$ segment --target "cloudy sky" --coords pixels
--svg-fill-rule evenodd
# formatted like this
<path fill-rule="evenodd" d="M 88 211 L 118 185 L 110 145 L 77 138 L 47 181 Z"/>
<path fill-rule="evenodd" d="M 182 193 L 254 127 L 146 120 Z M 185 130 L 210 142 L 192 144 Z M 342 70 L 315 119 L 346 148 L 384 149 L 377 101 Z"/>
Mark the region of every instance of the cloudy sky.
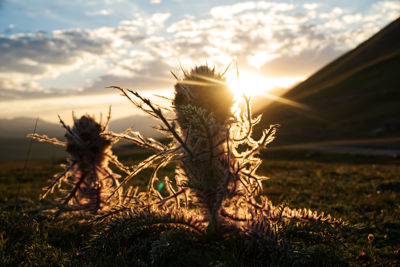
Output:
<path fill-rule="evenodd" d="M 0 110 L 0 118 L 11 118 L 21 116 L 39 117 L 55 123 L 58 114 L 69 117 L 72 109 L 78 113 L 107 111 L 109 104 L 113 106 L 114 118 L 123 117 L 137 112 L 116 92 L 105 87 L 112 85 L 122 86 L 150 94 L 155 92 L 168 94 L 173 87 L 174 79 L 169 71 L 180 73 L 180 66 L 187 68 L 195 64 L 206 63 L 217 66 L 221 71 L 232 61 L 237 62 L 241 75 L 241 84 L 248 84 L 254 89 L 259 91 L 288 86 L 303 79 L 333 59 L 359 44 L 400 15 L 400 2 L 363 0 L 357 1 L 336 0 L 326 1 L 237 1 L 227 0 L 217 1 L 209 0 L 195 1 L 173 0 L 71 0 L 67 1 L 57 0 L 0 0 Z M 227 75 L 232 84 L 236 76 L 232 69 Z"/>

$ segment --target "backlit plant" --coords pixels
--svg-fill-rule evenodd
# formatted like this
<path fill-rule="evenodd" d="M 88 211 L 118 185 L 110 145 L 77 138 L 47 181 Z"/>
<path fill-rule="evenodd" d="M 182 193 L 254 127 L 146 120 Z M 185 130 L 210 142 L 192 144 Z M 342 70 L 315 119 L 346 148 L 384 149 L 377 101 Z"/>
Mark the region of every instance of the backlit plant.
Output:
<path fill-rule="evenodd" d="M 109 167 L 109 162 L 111 162 L 124 171 L 128 171 L 117 159 L 111 150 L 111 146 L 117 140 L 109 136 L 102 135 L 108 127 L 109 116 L 105 124 L 98 122 L 92 117 L 88 115 L 85 115 L 80 118 L 73 117 L 74 123 L 72 128 L 64 123 L 60 117 L 60 122 L 66 130 L 65 138 L 66 142 L 59 141 L 55 138 L 50 138 L 45 135 L 29 134 L 28 136 L 37 140 L 48 142 L 66 147 L 66 150 L 69 155 L 68 160 L 69 165 L 63 165 L 64 171 L 56 175 L 41 197 L 44 198 L 48 193 L 53 192 L 58 186 L 62 195 L 59 201 L 62 208 L 72 211 L 87 211 L 93 213 L 97 213 L 101 210 L 106 210 L 111 206 L 118 205 L 120 200 L 121 190 L 116 190 L 119 184 L 118 179 L 120 176 L 114 173 Z"/>
<path fill-rule="evenodd" d="M 232 93 L 226 85 L 224 74 L 206 65 L 202 65 L 183 72 L 183 78 L 176 77 L 175 94 L 171 107 L 162 107 L 134 91 L 114 86 L 137 107 L 162 122 L 158 129 L 173 141 L 166 144 L 151 138 L 144 138 L 141 134 L 130 129 L 120 134 L 106 131 L 107 123 L 103 125 L 87 115 L 75 120 L 72 130 L 61 121 L 66 131 L 67 143 L 39 135 L 29 135 L 39 140 L 66 146 L 70 157 L 70 164 L 63 173 L 59 174 L 47 189 L 44 195 L 51 191 L 65 179 L 69 187 L 61 203 L 76 209 L 88 210 L 95 213 L 102 209 L 108 211 L 97 217 L 99 229 L 88 244 L 87 257 L 91 264 L 102 264 L 102 257 L 123 256 L 122 264 L 129 258 L 137 266 L 149 264 L 160 266 L 199 264 L 209 264 L 211 259 L 240 261 L 244 265 L 250 258 L 255 265 L 321 265 L 329 258 L 336 262 L 339 229 L 346 225 L 343 221 L 306 209 L 292 209 L 285 205 L 274 206 L 266 196 L 260 195 L 266 177 L 258 175 L 257 170 L 262 163 L 259 153 L 276 137 L 277 125 L 269 126 L 258 140 L 253 138 L 253 127 L 260 122 L 261 116 L 253 118 L 249 98 L 244 96 L 244 112 L 235 107 Z M 111 152 L 111 143 L 121 139 L 126 139 L 141 147 L 155 152 L 151 156 L 128 169 L 118 162 Z M 129 187 L 121 193 L 132 179 L 145 169 L 152 169 L 145 190 Z M 110 160 L 129 174 L 118 184 L 117 177 L 107 166 Z M 174 169 L 174 177 L 160 177 L 160 170 L 166 167 Z M 187 245 L 192 247 L 190 256 L 181 258 Z M 207 250 L 212 259 L 204 258 L 203 250 Z M 239 251 L 233 258 L 231 253 L 232 249 Z"/>
<path fill-rule="evenodd" d="M 252 138 L 253 126 L 259 122 L 261 117 L 252 118 L 249 98 L 244 97 L 245 105 L 245 112 L 232 113 L 233 96 L 226 84 L 224 76 L 208 66 L 204 65 L 195 67 L 188 72 L 184 72 L 184 78 L 178 80 L 175 86 L 175 97 L 171 103 L 176 116 L 168 119 L 162 109 L 136 92 L 117 87 L 131 102 L 150 115 L 160 120 L 164 124 L 158 128 L 174 140 L 168 145 L 164 145 L 152 139 L 144 139 L 139 133 L 131 131 L 123 134 L 108 133 L 107 136 L 127 139 L 142 147 L 154 150 L 156 153 L 136 166 L 131 174 L 123 180 L 123 184 L 144 169 L 150 167 L 155 168 L 149 180 L 148 188 L 149 198 L 147 204 L 160 207 L 172 201 L 178 206 L 190 200 L 201 212 L 203 222 L 208 226 L 217 227 L 226 225 L 231 226 L 248 227 L 250 222 L 258 221 L 263 222 L 271 222 L 283 219 L 311 220 L 335 223 L 342 223 L 328 216 L 323 216 L 309 210 L 294 210 L 287 207 L 279 208 L 272 205 L 265 196 L 261 196 L 261 201 L 256 201 L 256 196 L 262 189 L 262 182 L 268 178 L 255 174 L 262 161 L 258 156 L 260 150 L 273 140 L 277 129 L 277 125 L 273 125 L 264 130 L 262 137 L 257 141 Z M 157 170 L 171 162 L 177 162 L 174 184 L 167 176 L 162 182 L 157 176 Z M 154 184 L 155 180 L 164 183 L 169 194 L 163 196 Z M 130 92 L 138 101 L 130 97 Z"/>

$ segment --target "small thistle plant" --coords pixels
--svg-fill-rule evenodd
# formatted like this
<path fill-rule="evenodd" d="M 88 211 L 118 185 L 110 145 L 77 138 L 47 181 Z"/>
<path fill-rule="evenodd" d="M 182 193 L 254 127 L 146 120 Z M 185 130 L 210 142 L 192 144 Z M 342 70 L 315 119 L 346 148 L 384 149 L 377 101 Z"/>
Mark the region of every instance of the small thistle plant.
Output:
<path fill-rule="evenodd" d="M 115 191 L 119 184 L 118 179 L 121 176 L 114 174 L 108 166 L 110 161 L 123 170 L 127 171 L 112 153 L 111 146 L 116 140 L 108 136 L 102 135 L 107 129 L 110 115 L 105 124 L 98 122 L 92 117 L 88 115 L 84 115 L 78 119 L 73 115 L 74 124 L 72 128 L 66 125 L 60 117 L 61 124 L 66 130 L 66 142 L 60 141 L 54 138 L 50 138 L 45 135 L 29 134 L 28 137 L 66 147 L 66 150 L 69 155 L 68 162 L 68 166 L 63 165 L 64 171 L 56 175 L 41 197 L 44 198 L 48 193 L 53 192 L 56 187 L 61 188 L 62 197 L 59 200 L 62 208 L 72 211 L 84 211 L 92 213 L 97 213 L 102 210 L 106 210 L 111 206 L 119 204 L 120 190 Z"/>

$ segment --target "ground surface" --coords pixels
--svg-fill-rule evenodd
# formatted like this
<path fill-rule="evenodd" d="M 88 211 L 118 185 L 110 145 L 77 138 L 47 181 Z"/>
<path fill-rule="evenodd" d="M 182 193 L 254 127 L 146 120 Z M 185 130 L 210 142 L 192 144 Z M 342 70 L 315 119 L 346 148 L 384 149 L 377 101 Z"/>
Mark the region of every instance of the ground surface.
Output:
<path fill-rule="evenodd" d="M 348 262 L 353 266 L 368 265 L 381 265 L 394 266 L 400 263 L 400 159 L 391 157 L 336 154 L 321 152 L 274 150 L 263 153 L 264 162 L 259 172 L 268 175 L 271 179 L 264 184 L 264 192 L 275 205 L 287 201 L 292 208 L 310 208 L 340 217 L 357 226 L 357 230 L 346 236 L 346 249 L 349 253 Z M 0 162 L 0 265 L 68 265 L 79 257 L 85 243 L 90 237 L 91 228 L 89 223 L 81 222 L 62 223 L 51 221 L 37 209 L 50 205 L 45 201 L 38 202 L 42 187 L 46 186 L 48 178 L 62 169 L 57 165 L 63 161 L 47 160 L 29 161 L 26 167 L 24 161 Z M 145 157 L 149 153 L 124 151 L 120 156 L 121 161 L 131 163 Z M 144 184 L 145 173 L 137 179 L 137 184 Z"/>

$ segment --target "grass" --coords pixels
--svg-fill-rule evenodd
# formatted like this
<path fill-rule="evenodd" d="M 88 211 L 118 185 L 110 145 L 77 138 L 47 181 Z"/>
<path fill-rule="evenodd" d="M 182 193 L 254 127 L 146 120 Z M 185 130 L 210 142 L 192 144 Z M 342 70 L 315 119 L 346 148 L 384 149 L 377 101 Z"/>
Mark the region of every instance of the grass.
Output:
<path fill-rule="evenodd" d="M 355 230 L 345 236 L 346 256 L 350 265 L 356 266 L 365 265 L 381 265 L 394 266 L 400 264 L 400 177 L 400 168 L 399 159 L 384 157 L 365 157 L 325 153 L 309 154 L 303 151 L 268 151 L 263 154 L 264 162 L 260 169 L 260 173 L 264 173 L 271 178 L 264 185 L 264 193 L 276 204 L 287 201 L 292 208 L 301 208 L 305 207 L 327 212 L 335 216 L 340 217 L 357 226 Z M 90 224 L 84 221 L 67 220 L 67 221 L 52 220 L 45 209 L 52 205 L 51 200 L 39 201 L 38 196 L 50 177 L 61 169 L 58 165 L 61 161 L 38 160 L 29 162 L 27 169 L 23 169 L 24 161 L 0 162 L 0 265 L 48 265 L 53 266 L 86 264 L 81 260 L 84 247 L 90 238 L 93 230 Z M 148 152 L 139 150 L 134 152 L 124 151 L 119 156 L 124 163 L 133 163 L 148 156 Z M 145 185 L 146 172 L 138 177 L 135 183 L 139 185 Z M 109 262 L 104 262 L 104 265 L 113 265 L 115 259 L 109 256 Z M 167 168 L 163 172 L 168 173 L 171 169 Z M 161 248 L 163 240 L 159 240 Z M 122 265 L 129 262 L 121 261 Z"/>
<path fill-rule="evenodd" d="M 352 224 L 360 226 L 360 230 L 353 235 L 347 236 L 348 250 L 354 257 L 349 261 L 356 265 L 363 263 L 374 264 L 399 264 L 400 232 L 400 204 L 399 200 L 400 190 L 400 167 L 397 160 L 380 158 L 369 158 L 339 155 L 333 155 L 325 154 L 318 157 L 314 160 L 285 160 L 277 159 L 265 161 L 262 170 L 270 175 L 271 179 L 265 186 L 265 193 L 275 202 L 289 201 L 292 207 L 307 207 L 321 211 L 326 211 L 335 216 L 343 218 Z M 372 243 L 368 241 L 368 234 L 373 234 L 374 238 Z M 364 250 L 365 256 L 361 256 Z"/>
<path fill-rule="evenodd" d="M 27 138 L 0 138 L 0 146 L 2 147 L 2 151 L 0 153 L 0 161 L 21 160 L 27 159 L 26 158 L 31 139 Z M 50 158 L 55 159 L 65 157 L 66 153 L 64 148 L 47 143 L 40 143 L 34 140 L 31 145 L 30 158 L 41 159 L 46 159 Z"/>

